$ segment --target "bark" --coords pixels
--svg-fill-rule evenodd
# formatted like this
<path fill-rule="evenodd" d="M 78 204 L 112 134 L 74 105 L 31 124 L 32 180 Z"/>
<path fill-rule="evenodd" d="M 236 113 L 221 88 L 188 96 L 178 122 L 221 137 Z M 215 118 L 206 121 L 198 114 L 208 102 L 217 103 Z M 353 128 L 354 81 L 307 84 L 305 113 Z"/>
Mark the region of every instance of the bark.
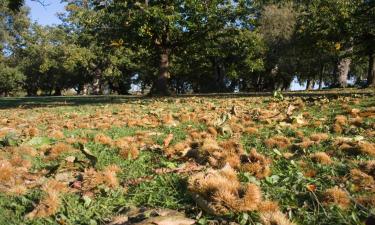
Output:
<path fill-rule="evenodd" d="M 170 50 L 166 48 L 162 48 L 161 51 L 160 55 L 159 72 L 157 79 L 154 84 L 152 88 L 151 93 L 153 95 L 164 95 L 166 96 L 171 94 L 170 89 L 169 91 L 168 81 L 170 77 L 169 70 L 169 62 Z"/>
<path fill-rule="evenodd" d="M 344 88 L 347 87 L 347 82 L 348 76 L 350 69 L 351 62 L 352 62 L 350 58 L 343 58 L 339 60 L 336 71 L 337 81 L 338 87 Z"/>
<path fill-rule="evenodd" d="M 61 88 L 57 87 L 56 87 L 54 92 L 54 96 L 61 96 L 62 95 L 62 91 Z"/>
<path fill-rule="evenodd" d="M 87 95 L 89 94 L 88 91 L 89 93 L 88 89 L 89 91 L 88 84 L 84 84 L 83 87 L 82 91 L 82 95 L 86 96 Z"/>
<path fill-rule="evenodd" d="M 167 22 L 161 32 L 163 32 L 160 39 L 156 37 L 153 38 L 154 43 L 156 48 L 160 51 L 160 56 L 159 71 L 158 76 L 151 89 L 150 95 L 168 96 L 172 94 L 171 90 L 169 88 L 169 84 L 168 84 L 170 77 L 169 69 L 170 65 L 170 57 L 171 51 L 170 46 L 170 28 Z M 170 2 L 166 0 L 163 4 L 162 9 L 166 10 Z M 145 0 L 146 7 L 148 7 L 149 1 Z"/>
<path fill-rule="evenodd" d="M 313 79 L 308 79 L 306 85 L 306 90 L 313 90 L 315 82 Z"/>
<path fill-rule="evenodd" d="M 321 90 L 323 85 L 323 77 L 325 69 L 323 65 L 320 73 L 319 81 L 319 85 L 318 89 Z"/>
<path fill-rule="evenodd" d="M 27 89 L 27 96 L 32 97 L 33 96 L 37 96 L 37 89 L 35 88 L 31 88 Z"/>
<path fill-rule="evenodd" d="M 223 67 L 220 63 L 218 59 L 215 56 L 212 61 L 213 69 L 214 82 L 211 87 L 212 88 L 208 88 L 209 91 L 217 92 L 218 93 L 225 92 L 226 90 L 226 86 L 224 80 L 225 76 L 225 72 Z"/>
<path fill-rule="evenodd" d="M 96 95 L 100 95 L 101 93 L 101 78 L 102 72 L 100 68 L 97 68 L 94 73 L 93 88 L 93 94 Z"/>
<path fill-rule="evenodd" d="M 75 88 L 73 89 L 75 90 L 77 95 L 81 95 L 83 90 L 83 84 L 77 84 L 79 85 Z"/>
<path fill-rule="evenodd" d="M 282 90 L 285 91 L 290 91 L 291 81 L 284 81 L 283 84 Z"/>
<path fill-rule="evenodd" d="M 375 52 L 373 51 L 372 50 L 369 54 L 369 67 L 368 72 L 367 85 L 370 87 L 375 87 Z"/>

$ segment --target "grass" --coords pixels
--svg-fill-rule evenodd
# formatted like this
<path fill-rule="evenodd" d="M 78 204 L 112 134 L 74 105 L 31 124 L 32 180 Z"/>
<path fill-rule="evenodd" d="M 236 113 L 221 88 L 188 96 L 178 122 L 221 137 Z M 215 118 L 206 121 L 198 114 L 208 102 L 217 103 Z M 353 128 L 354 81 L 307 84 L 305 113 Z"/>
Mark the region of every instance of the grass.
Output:
<path fill-rule="evenodd" d="M 237 118 L 246 118 L 254 115 L 254 109 L 259 108 L 262 114 L 273 110 L 283 115 L 290 104 L 300 101 L 304 102 L 304 107 L 298 107 L 292 114 L 296 118 L 304 113 L 310 114 L 303 125 L 284 117 L 278 120 L 276 116 L 266 119 L 253 120 L 253 126 L 258 127 L 259 133 L 250 135 L 241 131 L 230 134 L 217 134 L 216 141 L 234 140 L 242 145 L 248 154 L 253 147 L 260 153 L 272 160 L 271 169 L 273 174 L 260 180 L 248 172 L 238 171 L 238 177 L 243 184 L 252 183 L 259 185 L 263 194 L 263 198 L 277 202 L 284 215 L 297 224 L 359 224 L 375 213 L 375 206 L 370 204 L 364 205 L 357 203 L 356 197 L 366 195 L 375 196 L 374 192 L 369 189 L 362 188 L 350 178 L 350 170 L 360 168 L 361 163 L 374 159 L 374 155 L 362 154 L 351 155 L 338 149 L 334 142 L 338 137 L 358 138 L 371 144 L 375 142 L 374 136 L 369 135 L 375 128 L 375 115 L 364 117 L 360 126 L 345 125 L 341 134 L 333 132 L 332 128 L 336 115 L 347 115 L 346 105 L 364 111 L 375 107 L 375 98 L 370 96 L 340 98 L 319 98 L 315 97 L 303 98 L 287 97 L 282 101 L 270 97 L 248 98 L 237 97 L 233 98 L 134 99 L 122 98 L 95 98 L 29 99 L 10 99 L 0 100 L 0 157 L 0 163 L 13 162 L 12 157 L 19 156 L 23 146 L 29 146 L 37 152 L 33 155 L 27 154 L 21 155 L 23 160 L 31 163 L 31 167 L 26 168 L 28 176 L 35 175 L 38 184 L 27 186 L 27 191 L 20 194 L 10 194 L 2 189 L 10 181 L 0 175 L 0 224 L 107 224 L 117 215 L 125 214 L 132 207 L 159 208 L 167 208 L 185 212 L 190 218 L 197 219 L 198 224 L 207 224 L 213 221 L 232 221 L 241 224 L 254 224 L 262 222 L 258 211 L 244 212 L 232 211 L 227 215 L 214 216 L 202 211 L 193 200 L 188 190 L 188 179 L 195 172 L 179 173 L 156 173 L 158 169 L 172 170 L 184 165 L 189 159 L 179 156 L 169 156 L 165 154 L 164 140 L 170 134 L 174 134 L 170 147 L 189 139 L 192 132 L 206 132 L 221 116 L 230 112 L 232 106 L 236 106 L 239 112 Z M 70 173 L 74 174 L 66 184 L 70 191 L 60 193 L 58 210 L 49 216 L 25 220 L 26 215 L 35 209 L 47 193 L 43 189 L 43 182 Z M 91 168 L 98 172 L 103 171 L 110 165 L 115 165 L 120 169 L 116 174 L 118 185 L 112 187 L 101 182 L 89 195 L 79 188 L 75 189 L 71 186 L 82 181 L 86 169 Z M 96 142 L 94 137 L 98 134 L 103 134 L 115 141 L 125 137 L 139 137 L 128 144 L 136 143 L 140 153 L 136 158 L 124 158 L 115 144 L 110 145 Z M 352 202 L 346 209 L 325 202 L 325 190 L 335 186 L 348 190 Z M 294 146 L 302 141 L 298 133 L 306 137 L 316 133 L 328 133 L 329 139 L 305 148 L 298 148 Z M 264 141 L 278 135 L 285 136 L 291 140 L 292 146 L 285 148 L 268 148 Z M 45 153 L 57 143 L 66 143 L 76 150 L 64 151 L 52 159 Z M 310 159 L 310 155 L 319 152 L 327 152 L 334 163 L 327 165 L 318 163 Z M 84 146 L 96 159 L 96 163 L 92 164 L 85 153 L 79 150 L 78 139 L 86 140 Z M 169 113 L 173 115 L 174 124 L 163 121 L 163 117 Z M 28 132 L 33 126 L 40 132 L 33 138 Z M 51 137 L 54 130 L 62 131 L 64 137 Z M 188 112 L 195 116 L 187 121 L 181 119 Z M 314 171 L 315 176 L 306 176 L 306 170 Z M 325 120 L 319 125 L 314 127 L 313 123 L 321 119 Z M 284 158 L 285 152 L 295 154 L 290 158 Z M 245 126 L 244 122 L 233 120 L 235 124 Z M 74 163 L 68 162 L 66 157 L 74 157 Z M 313 191 L 307 189 L 312 185 L 317 188 Z M 207 161 L 203 166 L 212 167 Z M 24 104 L 25 108 L 14 107 Z M 135 125 L 128 122 L 139 121 Z M 14 167 L 24 168 L 23 164 Z M 69 139 L 74 139 L 73 143 L 69 143 Z M 270 103 L 275 105 L 269 108 Z M 214 106 L 211 110 L 208 105 Z"/>

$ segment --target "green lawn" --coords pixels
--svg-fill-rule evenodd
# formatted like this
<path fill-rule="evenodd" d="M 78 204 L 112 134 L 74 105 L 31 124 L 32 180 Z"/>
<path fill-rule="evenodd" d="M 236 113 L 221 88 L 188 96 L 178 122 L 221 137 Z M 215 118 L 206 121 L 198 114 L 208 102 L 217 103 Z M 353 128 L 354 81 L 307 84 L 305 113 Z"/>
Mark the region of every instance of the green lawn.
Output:
<path fill-rule="evenodd" d="M 351 97 L 328 98 L 322 97 L 287 97 L 283 99 L 270 97 L 224 97 L 148 98 L 108 97 L 14 98 L 0 99 L 0 224 L 107 224 L 117 215 L 127 215 L 131 209 L 144 207 L 148 209 L 167 208 L 185 212 L 187 216 L 202 224 L 224 221 L 245 224 L 267 223 L 262 219 L 263 211 L 259 208 L 252 210 L 238 210 L 224 202 L 213 202 L 227 209 L 226 213 L 208 214 L 192 198 L 189 180 L 200 171 L 177 171 L 188 163 L 200 164 L 206 169 L 220 170 L 222 163 L 229 163 L 236 170 L 237 178 L 242 186 L 252 182 L 261 189 L 263 201 L 277 202 L 279 209 L 288 220 L 298 224 L 359 224 L 375 213 L 374 151 L 375 141 L 375 97 L 355 95 Z M 236 164 L 224 155 L 231 150 L 230 140 L 243 148 L 242 158 L 250 155 L 253 148 L 260 154 L 270 160 L 270 173 L 261 178 L 252 170 L 245 170 L 243 159 Z M 220 150 L 205 150 L 204 142 L 212 139 L 220 146 Z M 197 149 L 198 155 L 190 155 L 180 149 L 179 144 L 186 145 L 191 149 Z M 271 139 L 280 135 L 288 141 L 285 146 L 276 141 L 266 144 Z M 330 195 L 327 190 L 334 187 L 340 188 L 342 196 Z M 322 140 L 314 141 L 313 135 L 323 133 L 328 135 Z M 329 163 L 322 157 L 315 157 L 314 153 L 323 153 L 329 157 Z M 210 202 L 216 190 L 212 190 L 205 198 Z M 337 115 L 342 115 L 347 119 L 339 125 Z M 169 143 L 165 144 L 168 134 L 174 134 Z M 256 132 L 249 132 L 247 128 L 255 128 Z M 360 170 L 360 174 L 355 175 L 353 169 Z M 251 161 L 249 165 L 255 165 L 257 161 Z M 48 190 L 48 185 L 57 190 Z M 235 160 L 241 156 L 232 156 Z M 344 143 L 338 143 L 344 138 Z"/>

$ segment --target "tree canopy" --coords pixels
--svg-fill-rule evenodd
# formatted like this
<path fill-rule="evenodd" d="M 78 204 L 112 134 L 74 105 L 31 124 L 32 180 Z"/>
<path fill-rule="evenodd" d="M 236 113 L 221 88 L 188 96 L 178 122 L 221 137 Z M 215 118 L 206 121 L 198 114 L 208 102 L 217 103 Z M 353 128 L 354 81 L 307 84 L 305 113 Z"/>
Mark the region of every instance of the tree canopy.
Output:
<path fill-rule="evenodd" d="M 132 86 L 155 95 L 167 95 L 175 93 L 200 92 L 217 92 L 283 90 L 289 89 L 292 81 L 296 80 L 301 84 L 305 84 L 307 89 L 318 87 L 347 87 L 348 79 L 355 80 L 358 84 L 375 85 L 375 62 L 374 58 L 375 34 L 375 5 L 373 1 L 357 0 L 276 1 L 268 0 L 249 1 L 245 0 L 230 1 L 226 0 L 180 0 L 176 1 L 166 0 L 157 1 L 117 0 L 110 1 L 98 0 L 63 0 L 66 4 L 66 11 L 59 15 L 63 24 L 52 27 L 45 27 L 31 23 L 28 17 L 28 10 L 23 1 L 3 0 L 0 6 L 0 62 L 3 68 L 0 72 L 1 79 L 6 80 L 0 92 L 7 95 L 24 90 L 29 95 L 61 95 L 64 90 L 74 90 L 79 94 L 102 94 L 109 93 L 128 94 Z"/>

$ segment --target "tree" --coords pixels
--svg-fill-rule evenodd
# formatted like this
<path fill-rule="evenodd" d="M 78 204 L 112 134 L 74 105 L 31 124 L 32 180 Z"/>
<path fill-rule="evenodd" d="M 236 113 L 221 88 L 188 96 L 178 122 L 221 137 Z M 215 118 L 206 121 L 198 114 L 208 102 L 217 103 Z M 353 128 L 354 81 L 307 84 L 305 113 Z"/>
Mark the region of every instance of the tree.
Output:
<path fill-rule="evenodd" d="M 346 87 L 351 63 L 352 63 L 353 49 L 354 44 L 353 41 L 353 32 L 354 27 L 352 14 L 358 6 L 360 0 L 346 0 L 342 1 L 332 0 L 319 0 L 306 5 L 304 9 L 305 13 L 303 26 L 309 29 L 309 33 L 313 35 L 315 39 L 321 42 L 322 46 L 326 46 L 327 50 L 332 49 L 332 55 L 335 55 L 336 61 L 336 65 L 334 69 L 335 85 L 339 87 Z"/>
<path fill-rule="evenodd" d="M 24 44 L 14 49 L 14 57 L 19 60 L 18 64 L 26 76 L 25 87 L 29 96 L 37 95 L 39 90 L 45 95 L 61 95 L 63 89 L 74 88 L 84 79 L 84 71 L 81 70 L 82 66 L 87 66 L 88 62 L 93 56 L 82 48 L 70 42 L 70 37 L 66 31 L 61 27 L 44 27 L 34 24 L 30 29 L 28 34 L 24 36 Z"/>
<path fill-rule="evenodd" d="M 375 1 L 362 1 L 352 14 L 353 22 L 354 26 L 353 33 L 353 37 L 356 48 L 356 53 L 359 55 L 368 57 L 368 68 L 367 85 L 371 87 L 375 86 Z"/>
<path fill-rule="evenodd" d="M 95 2 L 77 0 L 75 1 L 69 1 L 66 8 L 68 13 L 61 15 L 65 28 L 74 34 L 73 43 L 91 54 L 91 57 L 87 58 L 87 61 L 81 69 L 85 70 L 85 84 L 80 84 L 80 89 L 88 90 L 89 83 L 93 94 L 102 94 L 105 87 L 112 91 L 122 94 L 127 94 L 130 87 L 130 79 L 135 73 L 136 63 L 142 51 L 140 48 L 135 53 L 123 39 L 116 36 L 116 29 L 106 29 L 108 25 L 112 26 L 105 21 L 103 15 L 103 7 Z"/>
<path fill-rule="evenodd" d="M 22 85 L 24 80 L 25 80 L 25 77 L 21 71 L 16 68 L 12 68 L 2 63 L 0 63 L 0 95 L 9 96 L 11 92 L 18 91 Z"/>
<path fill-rule="evenodd" d="M 296 41 L 295 34 L 296 30 L 298 13 L 291 4 L 287 3 L 276 5 L 274 4 L 266 5 L 262 8 L 260 13 L 259 28 L 258 28 L 264 39 L 267 45 L 268 49 L 266 56 L 265 74 L 260 77 L 257 85 L 263 90 L 288 89 L 291 82 L 295 74 L 295 69 L 294 48 L 295 50 L 294 42 Z"/>
<path fill-rule="evenodd" d="M 0 3 L 0 95 L 4 95 L 7 96 L 20 90 L 20 86 L 21 87 L 25 78 L 23 74 L 18 67 L 15 62 L 14 51 L 15 46 L 21 44 L 23 40 L 22 35 L 26 32 L 29 25 L 29 20 L 27 17 L 28 11 L 25 9 L 23 9 L 18 12 L 14 12 L 8 8 L 8 2 L 2 0 Z"/>
<path fill-rule="evenodd" d="M 3 0 L 7 7 L 9 9 L 13 11 L 19 11 L 21 8 L 25 3 L 25 1 L 23 0 Z M 40 0 L 30 0 L 33 1 L 40 3 L 41 5 L 45 5 L 44 1 Z"/>
<path fill-rule="evenodd" d="M 243 18 L 246 13 L 247 1 L 239 1 L 237 5 L 227 1 L 220 0 L 210 1 L 199 1 L 195 0 L 183 1 L 147 1 L 143 2 L 135 1 L 116 1 L 105 4 L 95 4 L 95 1 L 85 1 L 93 10 L 97 11 L 97 15 L 102 15 L 100 26 L 108 34 L 109 29 L 111 32 L 111 39 L 116 40 L 121 39 L 135 49 L 144 48 L 151 54 L 158 58 L 158 62 L 153 61 L 148 63 L 152 64 L 157 63 L 158 71 L 153 82 L 152 91 L 153 94 L 167 95 L 170 94 L 169 84 L 171 75 L 171 60 L 178 50 L 207 35 L 209 31 L 220 30 L 226 26 L 242 26 L 238 23 L 241 15 Z M 82 5 L 82 2 L 78 1 L 74 3 L 77 6 Z"/>

